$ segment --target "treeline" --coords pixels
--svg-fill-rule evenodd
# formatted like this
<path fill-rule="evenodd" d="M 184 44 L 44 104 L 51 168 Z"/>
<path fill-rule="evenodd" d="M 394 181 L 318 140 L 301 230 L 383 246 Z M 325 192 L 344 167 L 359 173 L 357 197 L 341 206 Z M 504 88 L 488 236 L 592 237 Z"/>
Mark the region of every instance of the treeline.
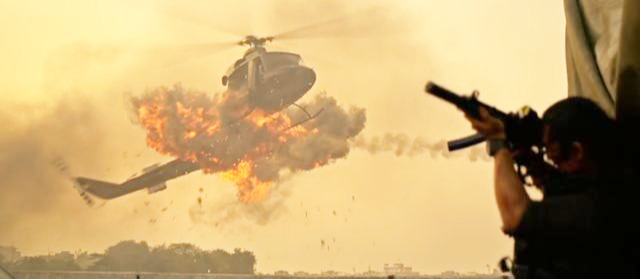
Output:
<path fill-rule="evenodd" d="M 0 264 L 11 270 L 33 270 L 66 271 L 116 271 L 149 272 L 194 273 L 254 274 L 256 261 L 253 252 L 236 249 L 232 253 L 222 250 L 204 250 L 192 244 L 183 243 L 151 247 L 145 242 L 123 241 L 108 248 L 102 253 L 90 253 L 79 251 L 73 253 L 66 251 L 48 255 L 30 256 L 23 256 L 16 248 L 0 246 Z"/>

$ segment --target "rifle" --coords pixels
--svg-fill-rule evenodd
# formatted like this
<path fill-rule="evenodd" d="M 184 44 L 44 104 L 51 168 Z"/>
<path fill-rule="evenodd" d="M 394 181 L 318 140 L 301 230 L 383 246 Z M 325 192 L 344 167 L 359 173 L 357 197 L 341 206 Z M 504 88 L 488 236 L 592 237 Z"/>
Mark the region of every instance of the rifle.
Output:
<path fill-rule="evenodd" d="M 517 151 L 514 155 L 515 167 L 518 174 L 525 185 L 530 186 L 535 185 L 544 190 L 544 182 L 549 175 L 555 173 L 551 165 L 544 161 L 542 134 L 542 122 L 535 111 L 526 106 L 517 113 L 506 113 L 495 108 L 478 100 L 479 91 L 475 91 L 469 96 L 462 96 L 454 93 L 432 82 L 428 82 L 425 91 L 456 106 L 470 116 L 476 118 L 480 118 L 479 111 L 480 107 L 485 108 L 489 114 L 503 121 L 505 126 L 506 140 L 511 149 Z M 484 135 L 479 133 L 447 142 L 448 151 L 453 151 L 465 148 L 485 141 L 486 139 Z"/>
<path fill-rule="evenodd" d="M 507 136 L 507 141 L 514 149 L 521 148 L 542 147 L 542 124 L 536 112 L 528 107 L 523 108 L 518 114 L 510 113 L 506 113 L 478 100 L 479 91 L 475 91 L 469 96 L 462 96 L 454 93 L 430 81 L 427 83 L 425 91 L 437 97 L 454 105 L 473 118 L 479 118 L 479 111 L 480 107 L 484 108 L 493 116 L 502 120 L 505 125 L 505 132 Z M 480 133 L 447 142 L 448 151 L 452 151 L 465 148 L 485 141 L 486 139 L 484 135 Z"/>

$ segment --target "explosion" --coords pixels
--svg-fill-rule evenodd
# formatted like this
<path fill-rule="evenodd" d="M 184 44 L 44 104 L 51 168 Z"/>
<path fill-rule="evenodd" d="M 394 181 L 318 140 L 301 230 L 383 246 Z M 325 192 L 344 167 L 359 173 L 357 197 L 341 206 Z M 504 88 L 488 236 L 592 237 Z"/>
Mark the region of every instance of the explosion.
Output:
<path fill-rule="evenodd" d="M 348 154 L 350 141 L 364 128 L 365 116 L 364 109 L 354 107 L 347 109 L 340 107 L 335 100 L 323 93 L 316 96 L 313 101 L 302 106 L 313 112 L 322 111 L 317 117 L 310 119 L 302 109 L 293 107 L 274 113 L 267 113 L 257 108 L 250 107 L 246 91 L 229 91 L 211 96 L 201 92 L 184 90 L 179 84 L 170 88 L 158 88 L 150 91 L 140 97 L 133 97 L 131 101 L 139 124 L 146 130 L 146 144 L 160 153 L 198 164 L 205 173 L 218 173 L 225 180 L 233 182 L 238 187 L 238 199 L 244 203 L 253 203 L 265 200 L 284 173 L 311 169 L 325 165 Z"/>

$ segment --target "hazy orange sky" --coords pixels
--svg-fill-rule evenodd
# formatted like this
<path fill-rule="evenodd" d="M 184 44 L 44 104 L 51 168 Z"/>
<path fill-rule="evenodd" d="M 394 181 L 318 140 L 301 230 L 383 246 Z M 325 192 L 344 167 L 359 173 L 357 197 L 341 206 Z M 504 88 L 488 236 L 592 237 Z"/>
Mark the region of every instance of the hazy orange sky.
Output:
<path fill-rule="evenodd" d="M 484 161 L 472 162 L 462 156 L 450 158 L 423 156 L 411 157 L 353 149 L 347 158 L 315 170 L 298 174 L 281 184 L 264 204 L 249 206 L 237 204 L 234 186 L 213 175 L 194 174 L 171 181 L 167 190 L 151 195 L 141 192 L 89 208 L 72 187 L 50 164 L 53 157 L 64 157 L 74 174 L 119 182 L 153 162 L 171 160 L 146 147 L 144 131 L 130 120 L 125 96 L 151 88 L 176 84 L 212 93 L 224 90 L 219 78 L 244 51 L 242 47 L 221 51 L 175 52 L 177 45 L 238 40 L 245 34 L 269 35 L 342 15 L 350 16 L 316 30 L 317 38 L 273 42 L 268 48 L 296 52 L 317 72 L 317 82 L 304 100 L 324 90 L 344 105 L 365 108 L 368 116 L 364 136 L 380 136 L 389 133 L 420 137 L 434 142 L 470 134 L 471 129 L 456 109 L 422 93 L 428 79 L 462 93 L 479 89 L 483 100 L 509 111 L 527 104 L 541 112 L 552 102 L 567 95 L 564 53 L 564 15 L 561 1 L 456 0 L 394 1 L 150 1 L 94 1 L 66 0 L 58 1 L 0 1 L 0 62 L 0 121 L 4 124 L 0 136 L 1 187 L 0 208 L 0 245 L 14 245 L 29 254 L 78 249 L 100 251 L 122 239 L 144 240 L 152 244 L 191 242 L 208 249 L 240 247 L 256 252 L 258 273 L 281 270 L 318 272 L 322 270 L 354 271 L 381 270 L 384 263 L 404 263 L 423 273 L 438 273 L 445 270 L 482 271 L 512 251 L 512 241 L 501 232 L 492 189 L 492 164 Z M 205 190 L 202 210 L 197 207 L 198 188 Z"/>

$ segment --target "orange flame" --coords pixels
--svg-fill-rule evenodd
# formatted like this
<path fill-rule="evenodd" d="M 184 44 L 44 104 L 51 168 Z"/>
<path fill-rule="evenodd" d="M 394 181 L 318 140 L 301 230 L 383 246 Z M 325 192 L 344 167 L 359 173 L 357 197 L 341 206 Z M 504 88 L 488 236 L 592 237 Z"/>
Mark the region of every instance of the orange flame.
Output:
<path fill-rule="evenodd" d="M 221 177 L 226 180 L 233 182 L 238 186 L 238 197 L 241 202 L 246 203 L 258 202 L 266 199 L 273 184 L 272 182 L 260 181 L 257 177 L 252 174 L 253 166 L 254 168 L 253 162 L 244 160 L 237 164 L 235 168 L 221 173 Z"/>
<path fill-rule="evenodd" d="M 197 163 L 202 166 L 204 173 L 220 173 L 223 179 L 233 182 L 238 187 L 238 199 L 245 204 L 265 200 L 276 181 L 263 181 L 255 175 L 256 159 L 265 157 L 272 153 L 293 138 L 299 138 L 319 134 L 319 129 L 308 130 L 302 125 L 292 127 L 292 121 L 286 112 L 267 114 L 257 109 L 246 115 L 246 106 L 230 104 L 237 99 L 228 93 L 210 98 L 203 94 L 175 94 L 165 90 L 139 101 L 137 111 L 140 122 L 147 130 L 146 140 L 148 145 L 158 152 Z M 273 140 L 262 144 L 256 144 L 252 148 L 242 151 L 238 158 L 228 158 L 224 150 L 235 141 L 239 140 L 229 127 L 237 121 L 242 121 L 243 125 L 249 124 L 252 131 Z M 222 119 L 223 109 L 231 110 L 233 114 L 244 116 L 226 123 Z M 325 165 L 327 162 L 317 162 L 311 167 Z M 250 134 L 244 137 L 254 137 Z"/>

